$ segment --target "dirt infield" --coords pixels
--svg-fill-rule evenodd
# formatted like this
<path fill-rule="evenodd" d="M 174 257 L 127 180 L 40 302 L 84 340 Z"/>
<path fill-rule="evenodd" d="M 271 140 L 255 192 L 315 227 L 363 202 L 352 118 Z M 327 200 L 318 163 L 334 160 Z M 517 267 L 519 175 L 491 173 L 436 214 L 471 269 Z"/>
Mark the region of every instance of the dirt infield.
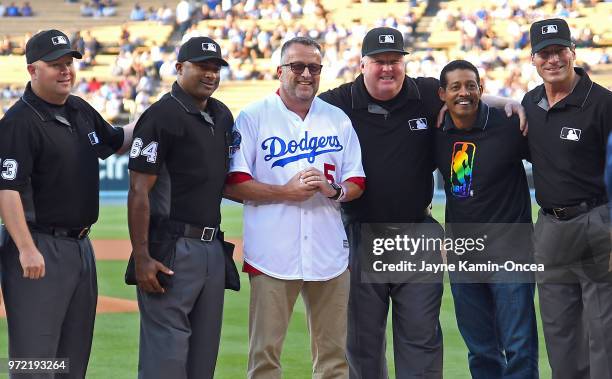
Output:
<path fill-rule="evenodd" d="M 129 240 L 93 240 L 92 242 L 97 260 L 123 260 L 127 261 L 131 252 L 131 245 Z M 123 313 L 138 312 L 138 305 L 136 301 L 104 296 L 98 296 L 97 314 L 106 313 Z M 242 261 L 242 240 L 238 239 L 227 239 L 236 245 L 234 253 L 234 260 L 240 265 Z M 5 314 L 4 303 L 0 307 L 0 317 L 4 318 Z"/>
<path fill-rule="evenodd" d="M 131 252 L 131 245 L 129 240 L 92 240 L 92 242 L 97 260 L 128 260 Z M 234 260 L 237 262 L 242 262 L 242 239 L 228 239 L 228 241 L 234 243 L 236 246 L 234 253 Z"/>

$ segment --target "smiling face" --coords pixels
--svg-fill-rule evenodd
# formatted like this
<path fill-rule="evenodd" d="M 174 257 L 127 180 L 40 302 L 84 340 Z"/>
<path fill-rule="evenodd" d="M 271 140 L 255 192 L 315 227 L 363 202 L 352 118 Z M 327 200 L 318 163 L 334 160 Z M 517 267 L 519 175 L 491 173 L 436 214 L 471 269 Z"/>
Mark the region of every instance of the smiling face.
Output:
<path fill-rule="evenodd" d="M 552 84 L 572 83 L 574 72 L 573 68 L 575 57 L 576 57 L 574 48 L 558 45 L 551 45 L 540 50 L 536 53 L 532 55 L 532 63 L 536 68 L 539 75 L 543 79 L 545 83 Z"/>
<path fill-rule="evenodd" d="M 201 62 L 190 62 L 188 61 L 176 63 L 177 75 L 177 79 L 178 83 L 184 91 L 190 95 L 200 104 L 205 102 L 214 92 L 218 88 L 220 80 L 220 71 L 221 67 L 220 62 L 211 59 Z"/>
<path fill-rule="evenodd" d="M 364 77 L 364 82 L 368 92 L 374 99 L 382 101 L 392 100 L 401 90 L 405 76 L 405 67 L 403 54 L 395 52 L 385 52 L 363 57 L 361 64 L 361 71 Z"/>
<path fill-rule="evenodd" d="M 307 67 L 304 70 L 300 75 L 293 72 L 289 64 L 301 63 L 305 65 L 320 65 L 322 60 L 320 51 L 314 46 L 305 45 L 300 43 L 293 43 L 287 49 L 281 60 L 281 65 L 277 69 L 277 73 L 281 84 L 280 89 L 281 97 L 286 100 L 291 104 L 310 103 L 318 91 L 320 80 L 320 73 L 313 75 Z"/>
<path fill-rule="evenodd" d="M 28 65 L 27 68 L 30 75 L 32 88 L 36 95 L 40 97 L 47 102 L 55 104 L 63 104 L 68 97 L 75 82 L 75 72 L 72 55 L 68 54 L 53 61 L 47 62 L 40 60 Z"/>
<path fill-rule="evenodd" d="M 440 99 L 445 102 L 454 121 L 457 118 L 462 119 L 475 117 L 477 113 L 479 101 L 482 95 L 483 90 L 478 80 L 476 73 L 469 69 L 456 69 L 451 71 L 446 72 L 446 87 L 439 90 Z"/>

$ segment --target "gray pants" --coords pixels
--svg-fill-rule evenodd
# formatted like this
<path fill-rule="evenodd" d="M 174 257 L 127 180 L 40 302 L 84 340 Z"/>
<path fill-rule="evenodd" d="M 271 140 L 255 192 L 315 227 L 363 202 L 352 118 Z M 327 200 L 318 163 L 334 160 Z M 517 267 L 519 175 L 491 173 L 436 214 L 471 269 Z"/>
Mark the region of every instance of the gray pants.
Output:
<path fill-rule="evenodd" d="M 24 278 L 16 247 L 11 241 L 2 254 L 2 285 L 7 315 L 9 342 L 9 357 L 14 358 L 69 358 L 69 374 L 49 374 L 15 375 L 10 377 L 45 378 L 85 378 L 91 348 L 97 299 L 97 287 L 95 261 L 92 246 L 88 239 L 79 240 L 52 236 L 40 233 L 32 233 L 34 240 L 45 261 L 45 278 L 34 280 Z"/>
<path fill-rule="evenodd" d="M 143 379 L 198 379 L 213 378 L 220 340 L 224 294 L 225 270 L 224 253 L 220 241 L 203 242 L 196 239 L 180 238 L 176 244 L 176 255 L 172 285 L 164 294 L 151 294 L 137 289 L 138 300 L 141 316 L 139 364 L 138 378 Z"/>
<path fill-rule="evenodd" d="M 442 379 L 443 347 L 442 333 L 439 318 L 443 287 L 442 283 L 366 283 L 361 281 L 361 266 L 357 254 L 360 235 L 358 223 L 347 228 L 351 251 L 351 274 L 348 315 L 347 356 L 349 363 L 349 378 L 354 379 L 388 379 L 388 372 L 386 360 L 386 329 L 389 306 L 392 301 L 392 318 L 395 371 L 395 378 L 400 379 Z"/>
<path fill-rule="evenodd" d="M 546 272 L 538 277 L 538 289 L 540 301 L 540 308 L 549 361 L 554 379 L 612 379 L 612 283 L 607 271 L 610 252 L 609 217 L 608 207 L 604 205 L 568 221 L 560 221 L 540 210 L 535 228 L 536 263 L 545 263 Z"/>

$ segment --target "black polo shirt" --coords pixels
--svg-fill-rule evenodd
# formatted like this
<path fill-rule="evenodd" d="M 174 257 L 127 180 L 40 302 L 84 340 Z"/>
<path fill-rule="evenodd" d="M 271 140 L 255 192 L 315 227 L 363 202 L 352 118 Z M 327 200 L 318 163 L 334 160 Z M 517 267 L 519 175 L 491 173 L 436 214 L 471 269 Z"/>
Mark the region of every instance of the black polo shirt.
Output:
<path fill-rule="evenodd" d="M 443 127 L 435 131 L 435 162 L 443 178 L 446 197 L 446 223 L 531 223 L 531 203 L 528 185 L 522 159 L 529 159 L 527 139 L 520 134 L 518 116 L 507 117 L 504 112 L 480 102 L 477 118 L 472 128 L 468 130 L 457 129 L 448 113 L 445 118 Z"/>
<path fill-rule="evenodd" d="M 47 103 L 35 95 L 28 83 L 23 96 L 8 111 L 0 123 L 0 189 L 16 190 L 21 193 L 27 221 L 41 225 L 63 227 L 79 227 L 91 225 L 97 221 L 99 208 L 99 169 L 98 158 L 104 159 L 120 148 L 124 137 L 122 129 L 113 127 L 104 120 L 97 111 L 81 98 L 69 95 L 64 107 L 57 107 Z"/>
<path fill-rule="evenodd" d="M 528 92 L 523 99 L 522 103 L 526 110 L 529 127 L 528 137 L 534 171 L 534 181 L 536 192 L 536 199 L 539 205 L 544 208 L 564 207 L 578 204 L 583 201 L 597 198 L 606 199 L 606 191 L 603 179 L 607 138 L 612 128 L 612 92 L 593 82 L 582 68 L 574 68 L 580 79 L 571 94 L 550 108 L 547 99 L 543 84 Z"/>
<path fill-rule="evenodd" d="M 433 136 L 437 115 L 442 105 L 437 93 L 439 86 L 439 80 L 432 78 L 405 78 L 401 91 L 393 100 L 385 102 L 376 101 L 367 92 L 362 74 L 354 82 L 345 84 L 321 94 L 320 98 L 342 109 L 350 118 L 360 141 L 364 171 L 368 179 L 365 191 L 361 197 L 350 202 L 342 204 L 344 213 L 349 219 L 364 222 L 410 222 L 421 221 L 424 217 L 424 211 L 431 201 L 433 193 L 433 157 L 432 152 Z"/>
<path fill-rule="evenodd" d="M 129 170 L 158 176 L 157 182 L 150 195 L 151 203 L 151 214 L 168 217 L 173 220 L 200 226 L 218 226 L 221 220 L 220 205 L 225 178 L 229 165 L 229 147 L 233 121 L 232 113 L 223 103 L 213 98 L 208 99 L 206 112 L 200 112 L 192 98 L 175 81 L 172 90 L 146 110 L 136 124 L 129 163 Z"/>

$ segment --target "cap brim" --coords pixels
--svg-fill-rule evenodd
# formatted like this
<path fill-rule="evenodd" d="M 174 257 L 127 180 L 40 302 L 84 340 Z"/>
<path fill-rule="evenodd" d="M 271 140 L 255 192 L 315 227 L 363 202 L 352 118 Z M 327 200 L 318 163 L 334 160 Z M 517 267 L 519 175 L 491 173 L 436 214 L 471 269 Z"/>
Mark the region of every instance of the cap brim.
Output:
<path fill-rule="evenodd" d="M 384 48 L 382 49 L 374 50 L 367 53 L 365 56 L 369 56 L 381 53 L 390 52 L 394 52 L 399 53 L 405 55 L 409 54 L 409 52 L 402 50 L 390 48 Z"/>
<path fill-rule="evenodd" d="M 62 50 L 57 50 L 50 53 L 40 58 L 40 60 L 47 62 L 56 60 L 63 56 L 67 55 L 71 55 L 75 58 L 80 59 L 82 59 L 82 54 L 79 52 L 75 50 L 69 49 L 64 49 Z"/>
<path fill-rule="evenodd" d="M 190 59 L 186 61 L 193 62 L 202 62 L 204 61 L 213 60 L 223 66 L 229 66 L 228 62 L 223 59 L 217 57 L 207 56 L 200 56 L 202 57 L 197 57 Z"/>
<path fill-rule="evenodd" d="M 567 47 L 571 47 L 571 42 L 568 41 L 564 39 L 547 39 L 534 46 L 532 46 L 532 53 L 536 53 L 544 48 L 545 48 L 551 45 L 559 45 Z"/>

